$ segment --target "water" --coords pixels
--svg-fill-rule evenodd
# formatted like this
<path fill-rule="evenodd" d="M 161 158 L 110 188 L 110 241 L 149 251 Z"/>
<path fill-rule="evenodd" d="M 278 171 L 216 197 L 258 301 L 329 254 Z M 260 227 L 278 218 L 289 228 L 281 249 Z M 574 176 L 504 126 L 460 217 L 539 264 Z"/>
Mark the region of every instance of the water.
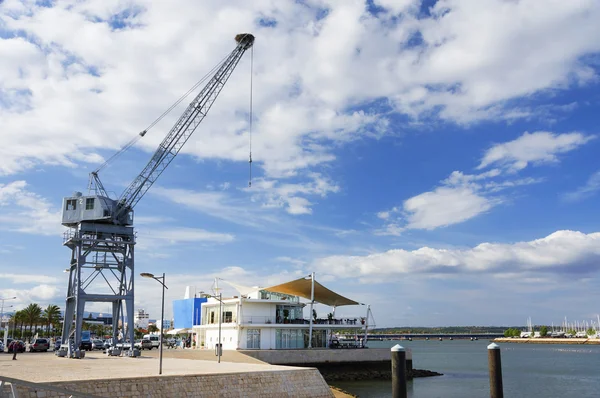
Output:
<path fill-rule="evenodd" d="M 505 344 L 501 344 L 504 393 L 505 397 L 570 397 L 583 398 L 600 397 L 600 346 L 594 345 Z M 413 350 L 413 367 L 444 373 L 444 376 L 415 379 L 408 384 L 408 396 L 416 398 L 452 398 L 489 397 L 489 379 L 487 359 L 487 347 L 489 341 L 452 340 L 436 341 L 413 340 L 415 341 L 390 341 L 368 342 L 371 348 L 389 348 L 398 343 Z M 391 381 L 379 381 L 336 382 L 332 384 L 361 397 L 391 397 Z"/>

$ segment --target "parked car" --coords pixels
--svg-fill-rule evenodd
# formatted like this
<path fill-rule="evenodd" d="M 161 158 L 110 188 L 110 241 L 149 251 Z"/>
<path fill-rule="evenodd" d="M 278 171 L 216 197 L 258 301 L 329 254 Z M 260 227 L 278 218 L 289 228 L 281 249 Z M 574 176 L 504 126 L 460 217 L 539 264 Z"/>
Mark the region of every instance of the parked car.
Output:
<path fill-rule="evenodd" d="M 86 340 L 88 341 L 81 341 L 80 344 L 79 349 L 82 350 L 90 351 L 93 349 L 92 346 L 92 341 L 90 340 Z"/>
<path fill-rule="evenodd" d="M 4 350 L 3 339 L 0 339 L 0 352 L 4 352 Z"/>
<path fill-rule="evenodd" d="M 135 347 L 141 350 L 146 349 L 150 350 L 154 347 L 153 346 L 152 342 L 148 339 L 143 339 L 136 341 L 135 346 Z"/>
<path fill-rule="evenodd" d="M 17 352 L 21 353 L 25 352 L 26 348 L 26 346 L 24 342 L 20 340 L 14 340 L 13 348 L 15 344 L 19 347 L 18 348 Z M 9 347 L 10 349 L 10 344 Z"/>
<path fill-rule="evenodd" d="M 61 346 L 62 340 L 63 339 L 60 338 L 56 339 L 54 345 L 54 349 L 55 351 L 59 350 L 60 346 Z"/>
<path fill-rule="evenodd" d="M 32 341 L 34 342 L 30 344 L 29 349 L 30 352 L 44 352 L 48 351 L 50 347 L 50 343 L 48 339 L 43 338 L 39 338 Z"/>
<path fill-rule="evenodd" d="M 160 345 L 160 339 L 159 335 L 151 334 L 147 334 L 143 336 L 143 339 L 147 339 L 151 341 L 153 346 L 153 348 L 158 348 Z"/>
<path fill-rule="evenodd" d="M 121 348 L 121 350 L 129 350 L 131 347 L 131 342 L 129 341 L 124 341 L 126 342 L 121 341 L 116 344 L 117 349 L 118 348 Z"/>
<path fill-rule="evenodd" d="M 104 343 L 103 341 L 99 339 L 94 339 L 96 340 L 92 340 L 92 350 L 100 350 L 104 349 Z"/>

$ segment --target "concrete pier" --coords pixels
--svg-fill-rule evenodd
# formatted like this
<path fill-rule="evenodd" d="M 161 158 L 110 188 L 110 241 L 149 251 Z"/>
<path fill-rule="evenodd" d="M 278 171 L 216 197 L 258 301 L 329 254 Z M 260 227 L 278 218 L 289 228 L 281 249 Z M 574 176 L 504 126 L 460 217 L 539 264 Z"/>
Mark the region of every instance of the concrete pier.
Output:
<path fill-rule="evenodd" d="M 37 383 L 42 391 L 45 384 L 70 390 L 106 397 L 181 397 L 185 396 L 204 397 L 227 396 L 297 397 L 333 397 L 330 389 L 316 368 L 298 368 L 257 363 L 229 362 L 216 363 L 215 359 L 203 360 L 172 358 L 166 357 L 163 364 L 163 374 L 159 376 L 157 358 L 146 354 L 139 358 L 109 357 L 100 352 L 89 352 L 85 358 L 79 360 L 58 358 L 51 353 L 26 353 L 18 356 L 18 361 L 12 361 L 10 355 L 0 355 L 0 375 L 7 377 Z M 18 387 L 19 397 L 38 397 L 37 393 L 26 387 Z M 47 392 L 44 397 L 61 397 L 58 393 Z"/>

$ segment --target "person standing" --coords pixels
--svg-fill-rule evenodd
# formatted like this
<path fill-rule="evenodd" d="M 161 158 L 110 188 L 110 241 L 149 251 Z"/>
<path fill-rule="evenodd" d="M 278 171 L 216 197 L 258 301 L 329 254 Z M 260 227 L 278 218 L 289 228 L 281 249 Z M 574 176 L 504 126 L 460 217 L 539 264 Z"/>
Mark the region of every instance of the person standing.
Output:
<path fill-rule="evenodd" d="M 9 353 L 11 352 L 13 353 L 13 357 L 12 360 L 16 360 L 17 358 L 18 347 L 18 343 L 17 340 L 12 340 L 8 347 L 8 351 Z"/>

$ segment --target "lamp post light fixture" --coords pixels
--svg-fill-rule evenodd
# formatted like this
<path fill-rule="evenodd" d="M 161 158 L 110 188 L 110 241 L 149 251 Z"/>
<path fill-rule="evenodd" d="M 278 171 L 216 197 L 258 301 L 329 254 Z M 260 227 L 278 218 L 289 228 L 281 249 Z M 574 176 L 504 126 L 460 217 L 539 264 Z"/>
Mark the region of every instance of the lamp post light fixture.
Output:
<path fill-rule="evenodd" d="M 218 329 L 218 336 L 217 351 L 218 363 L 220 363 L 221 356 L 222 352 L 221 332 L 222 322 L 222 293 L 218 293 L 220 294 L 218 296 L 206 294 L 201 294 L 201 297 L 209 298 L 213 298 L 219 301 L 219 315 L 218 320 L 219 318 Z"/>
<path fill-rule="evenodd" d="M 160 336 L 159 357 L 159 375 L 163 374 L 162 373 L 163 346 L 163 340 L 164 318 L 164 309 L 165 293 L 165 289 L 169 289 L 165 284 L 165 273 L 162 274 L 162 277 L 157 277 L 150 273 L 141 273 L 140 276 L 153 279 L 159 282 L 163 286 L 162 293 L 161 318 Z"/>
<path fill-rule="evenodd" d="M 4 302 L 8 300 L 12 300 L 17 298 L 16 296 L 14 297 L 4 298 L 0 298 L 1 305 L 0 308 L 0 329 L 2 329 L 2 325 L 4 314 Z M 3 337 L 3 344 L 4 350 L 7 350 L 7 343 L 8 331 L 6 326 L 3 330 L 4 330 Z M 12 307 L 12 305 L 7 307 L 8 308 Z M 7 324 L 8 326 L 8 321 Z"/>

